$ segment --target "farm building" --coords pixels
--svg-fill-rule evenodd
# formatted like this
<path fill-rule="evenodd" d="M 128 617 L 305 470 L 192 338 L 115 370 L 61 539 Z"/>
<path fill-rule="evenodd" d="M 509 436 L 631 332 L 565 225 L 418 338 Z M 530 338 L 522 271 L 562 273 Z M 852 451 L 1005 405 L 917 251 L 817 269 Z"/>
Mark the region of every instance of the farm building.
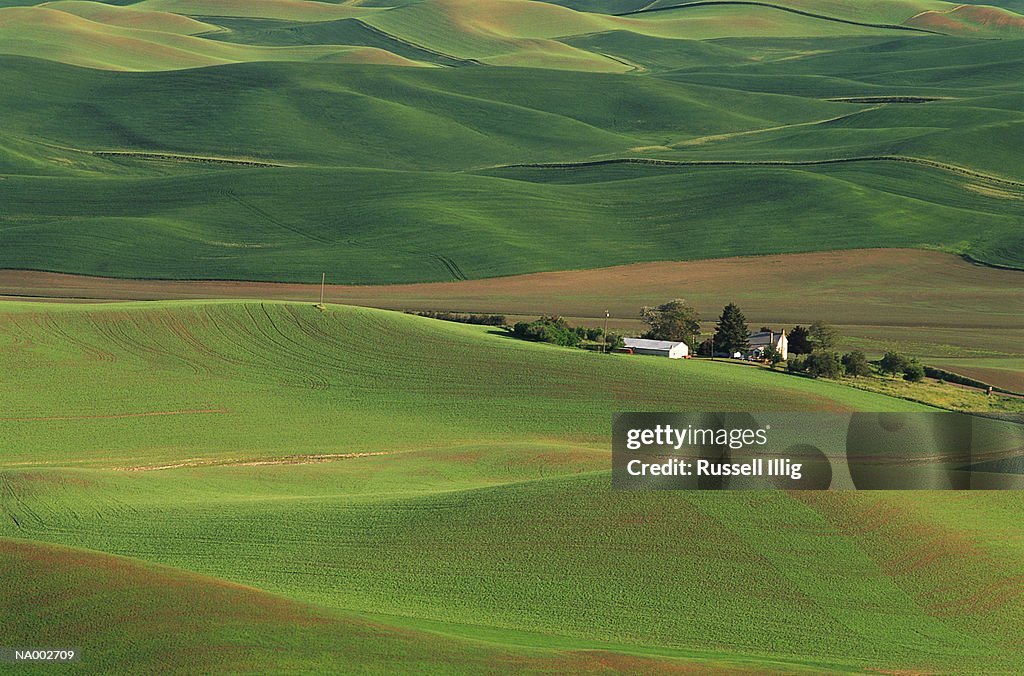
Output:
<path fill-rule="evenodd" d="M 689 356 L 689 349 L 686 343 L 682 342 L 663 341 L 631 338 L 625 338 L 625 347 L 630 350 L 635 354 L 641 354 L 661 356 L 667 357 L 671 359 L 681 359 Z"/>
<path fill-rule="evenodd" d="M 788 359 L 788 339 L 784 330 L 777 333 L 773 331 L 764 331 L 754 332 L 750 334 L 749 339 L 750 349 L 743 355 L 738 355 L 746 358 L 755 359 L 762 359 L 767 347 L 771 345 L 781 354 L 783 360 Z"/>

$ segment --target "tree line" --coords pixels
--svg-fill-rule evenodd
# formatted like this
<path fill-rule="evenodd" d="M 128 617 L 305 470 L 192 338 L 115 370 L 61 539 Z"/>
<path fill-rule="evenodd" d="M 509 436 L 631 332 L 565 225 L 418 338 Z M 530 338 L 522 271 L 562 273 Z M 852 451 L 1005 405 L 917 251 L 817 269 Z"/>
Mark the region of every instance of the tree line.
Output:
<path fill-rule="evenodd" d="M 723 308 L 711 336 L 702 339 L 699 313 L 682 299 L 675 299 L 657 306 L 643 306 L 639 316 L 649 327 L 643 338 L 686 343 L 693 353 L 703 356 L 746 354 L 750 349 L 750 331 L 744 314 L 735 303 L 730 303 Z M 816 321 L 808 326 L 796 325 L 787 332 L 789 358 L 786 362 L 787 371 L 814 377 L 839 378 L 844 376 L 859 377 L 872 375 L 871 363 L 860 349 L 840 354 L 835 348 L 840 335 L 834 327 L 822 321 Z M 918 361 L 895 352 L 887 352 L 877 366 L 880 373 L 898 376 L 910 381 L 922 380 L 925 374 L 924 367 Z M 774 345 L 767 345 L 760 356 L 774 367 L 783 362 L 783 356 Z M 759 331 L 770 332 L 772 328 L 762 326 Z"/>

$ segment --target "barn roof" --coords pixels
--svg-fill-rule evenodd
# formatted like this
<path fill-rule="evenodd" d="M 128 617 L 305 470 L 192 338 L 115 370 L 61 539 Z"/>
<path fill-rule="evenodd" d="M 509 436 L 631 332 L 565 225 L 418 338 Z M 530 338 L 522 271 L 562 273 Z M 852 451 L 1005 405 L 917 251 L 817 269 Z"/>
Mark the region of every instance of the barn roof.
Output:
<path fill-rule="evenodd" d="M 634 348 L 658 350 L 664 350 L 668 351 L 683 343 L 679 342 L 665 341 L 631 338 L 626 338 L 624 341 L 626 347 Z"/>
<path fill-rule="evenodd" d="M 777 343 L 781 340 L 782 334 L 785 332 L 776 332 L 761 331 L 750 333 L 748 340 L 751 346 L 760 345 L 765 345 Z"/>

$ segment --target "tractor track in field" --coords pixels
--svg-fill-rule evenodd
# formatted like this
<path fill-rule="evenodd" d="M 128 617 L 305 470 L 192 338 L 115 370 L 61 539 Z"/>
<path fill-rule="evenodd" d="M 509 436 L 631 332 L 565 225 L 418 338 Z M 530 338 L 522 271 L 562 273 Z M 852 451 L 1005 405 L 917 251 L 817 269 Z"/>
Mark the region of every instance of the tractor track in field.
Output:
<path fill-rule="evenodd" d="M 332 244 L 332 241 L 323 237 L 309 233 L 301 229 L 286 223 L 275 217 L 263 209 L 237 195 L 234 191 L 226 190 L 223 194 L 233 201 L 252 213 L 264 219 L 272 224 L 282 228 L 300 236 L 322 244 Z"/>
<path fill-rule="evenodd" d="M 390 251 L 413 254 L 430 258 L 441 265 L 452 277 L 455 281 L 466 281 L 468 277 L 457 263 L 448 256 L 417 247 L 411 248 L 397 248 L 368 244 L 353 238 L 348 238 L 344 243 L 349 246 L 357 248 L 367 248 L 382 251 Z"/>
<path fill-rule="evenodd" d="M 424 252 L 430 257 L 442 264 L 457 281 L 464 281 L 468 279 L 464 272 L 461 269 L 451 258 L 443 255 L 430 252 Z"/>
<path fill-rule="evenodd" d="M 653 7 L 648 6 L 637 10 L 613 14 L 622 17 L 681 9 L 712 6 L 748 6 L 769 8 L 806 17 L 843 24 L 870 28 L 916 32 L 935 35 L 949 35 L 942 32 L 918 27 L 895 24 L 864 22 L 815 13 L 769 2 L 759 2 L 751 0 L 700 0 L 693 2 L 688 2 L 665 6 Z"/>
<path fill-rule="evenodd" d="M 307 232 L 299 228 L 286 223 L 251 202 L 244 199 L 232 191 L 228 190 L 223 192 L 227 197 L 252 213 L 275 225 L 293 233 L 321 244 L 336 245 L 337 241 Z M 364 247 L 380 250 L 404 252 L 431 258 L 447 270 L 454 280 L 461 281 L 468 279 L 467 275 L 455 261 L 448 256 L 420 248 L 397 249 L 388 247 L 369 245 L 350 238 L 344 243 L 353 247 Z"/>
<path fill-rule="evenodd" d="M 171 361 L 182 364 L 188 368 L 197 376 L 210 373 L 200 362 L 192 360 L 171 351 L 165 347 L 158 347 L 144 343 L 140 340 L 138 335 L 132 335 L 129 331 L 126 324 L 130 321 L 138 328 L 144 328 L 138 325 L 136 316 L 125 314 L 119 316 L 117 321 L 104 322 L 92 321 L 93 328 L 111 342 L 127 352 L 136 354 L 150 365 L 158 365 L 162 362 Z"/>
<path fill-rule="evenodd" d="M 72 335 L 67 331 L 59 326 L 54 318 L 50 317 L 46 317 L 43 321 L 41 328 L 48 333 L 77 347 L 85 353 L 87 360 L 109 363 L 116 361 L 115 354 L 97 347 Z"/>
<path fill-rule="evenodd" d="M 777 167 L 781 168 L 823 166 L 875 162 L 890 162 L 917 165 L 983 181 L 1016 188 L 1024 188 L 1024 182 L 978 171 L 961 166 L 918 157 L 897 155 L 881 155 L 811 160 L 683 160 L 637 157 L 615 158 L 574 162 L 522 163 L 492 166 L 485 169 L 496 170 L 525 168 L 548 169 L 575 169 L 628 164 L 671 167 Z"/>
<path fill-rule="evenodd" d="M 264 340 L 283 354 L 295 354 L 295 346 L 304 347 L 280 330 L 274 323 L 267 310 L 265 304 L 260 303 L 260 309 L 268 321 L 270 328 L 269 332 L 254 313 L 251 306 L 246 305 L 245 309 L 251 321 L 253 330 L 257 331 Z M 306 372 L 296 369 L 287 369 L 290 374 L 309 389 L 318 390 L 325 390 L 330 389 L 330 383 L 327 379 L 312 372 Z"/>

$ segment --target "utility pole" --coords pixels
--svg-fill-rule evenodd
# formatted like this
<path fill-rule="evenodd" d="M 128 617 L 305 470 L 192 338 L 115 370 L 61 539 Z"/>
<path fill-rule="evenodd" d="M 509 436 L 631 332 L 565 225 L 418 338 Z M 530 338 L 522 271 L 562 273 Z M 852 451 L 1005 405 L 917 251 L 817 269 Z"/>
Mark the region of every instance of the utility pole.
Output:
<path fill-rule="evenodd" d="M 610 311 L 606 309 L 606 317 L 604 325 L 603 336 L 602 353 L 607 352 L 607 347 L 608 339 L 607 334 L 608 320 L 610 315 Z"/>
<path fill-rule="evenodd" d="M 325 309 L 324 300 L 325 283 L 325 279 L 326 273 L 322 273 L 322 278 L 320 294 L 320 300 L 318 308 L 322 310 Z"/>

